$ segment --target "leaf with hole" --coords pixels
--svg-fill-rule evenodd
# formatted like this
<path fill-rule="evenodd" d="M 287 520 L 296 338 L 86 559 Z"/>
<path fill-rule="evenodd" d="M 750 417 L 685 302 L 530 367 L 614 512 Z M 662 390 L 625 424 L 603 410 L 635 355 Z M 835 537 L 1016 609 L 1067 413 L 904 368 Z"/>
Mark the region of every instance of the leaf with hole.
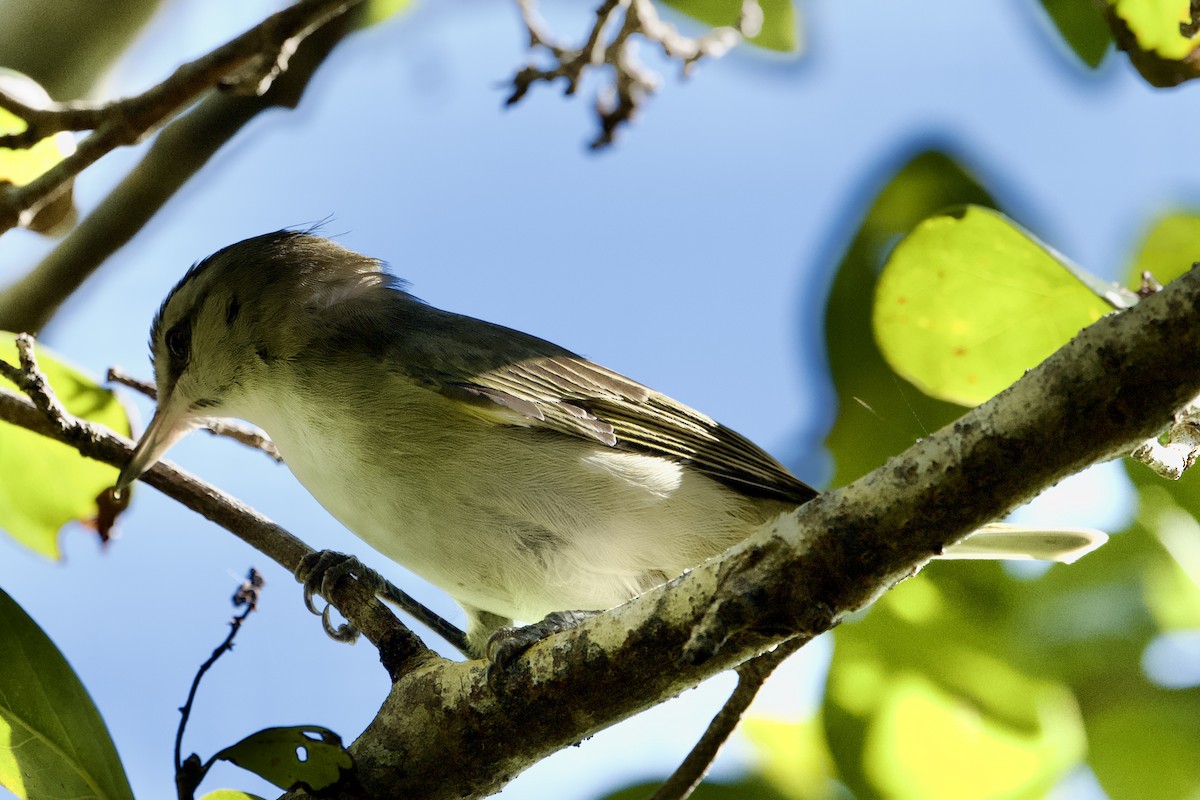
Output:
<path fill-rule="evenodd" d="M 269 728 L 257 732 L 218 753 L 214 758 L 228 761 L 256 774 L 282 789 L 288 789 L 303 784 L 309 791 L 320 791 L 331 787 L 341 779 L 343 772 L 352 768 L 353 761 L 337 734 L 322 726 L 302 726 Z"/>

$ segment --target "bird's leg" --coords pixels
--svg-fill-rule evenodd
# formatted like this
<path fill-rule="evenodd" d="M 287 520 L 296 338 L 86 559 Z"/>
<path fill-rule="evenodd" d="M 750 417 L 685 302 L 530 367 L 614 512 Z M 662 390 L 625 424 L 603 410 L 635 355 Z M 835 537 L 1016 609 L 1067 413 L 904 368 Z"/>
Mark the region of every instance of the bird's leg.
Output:
<path fill-rule="evenodd" d="M 469 655 L 466 634 L 398 588 L 377 572 L 367 567 L 355 557 L 333 551 L 326 550 L 310 553 L 303 558 L 295 573 L 296 580 L 303 584 L 305 604 L 309 611 L 322 617 L 322 624 L 327 635 L 338 641 L 355 642 L 360 632 L 348 622 L 334 628 L 330 618 L 331 603 L 327 603 L 320 611 L 314 606 L 313 598 L 316 593 L 328 600 L 337 582 L 348 575 L 361 582 L 377 596 L 392 603 L 426 625 L 465 655 Z"/>

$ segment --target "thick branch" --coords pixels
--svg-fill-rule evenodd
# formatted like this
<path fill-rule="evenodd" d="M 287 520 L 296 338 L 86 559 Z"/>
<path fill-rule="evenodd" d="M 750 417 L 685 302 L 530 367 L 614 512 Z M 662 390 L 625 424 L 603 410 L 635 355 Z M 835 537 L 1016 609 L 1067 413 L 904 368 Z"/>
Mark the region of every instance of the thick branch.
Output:
<path fill-rule="evenodd" d="M 285 67 L 296 47 L 308 34 L 362 0 L 302 0 L 294 5 L 266 18 L 263 22 L 206 55 L 179 67 L 170 77 L 140 95 L 101 106 L 69 103 L 38 110 L 0 91 L 0 105 L 23 118 L 28 126 L 24 133 L 0 136 L 0 147 L 23 147 L 62 130 L 93 130 L 79 145 L 77 151 L 25 186 L 0 186 L 0 233 L 18 225 L 26 225 L 41 206 L 54 199 L 69 181 L 105 154 L 118 147 L 136 143 L 206 91 L 221 84 L 250 87 L 253 94 L 262 94 Z"/>
<path fill-rule="evenodd" d="M 1006 391 L 853 484 L 821 496 L 780 519 L 724 555 L 620 607 L 537 644 L 491 685 L 480 663 L 436 663 L 397 680 L 379 715 L 351 748 L 367 795 L 415 798 L 481 797 L 493 792 L 537 760 L 659 702 L 792 636 L 811 639 L 917 570 L 942 549 L 1083 467 L 1125 452 L 1164 429 L 1175 410 L 1200 393 L 1200 271 L 1193 271 L 1132 309 L 1097 322 Z"/>

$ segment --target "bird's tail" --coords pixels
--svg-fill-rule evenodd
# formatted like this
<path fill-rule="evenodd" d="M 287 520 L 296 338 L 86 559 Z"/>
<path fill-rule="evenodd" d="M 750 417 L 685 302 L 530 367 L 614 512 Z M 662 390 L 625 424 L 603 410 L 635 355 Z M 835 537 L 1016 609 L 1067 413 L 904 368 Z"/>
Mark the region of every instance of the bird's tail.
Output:
<path fill-rule="evenodd" d="M 1108 539 L 1108 535 L 1098 530 L 1086 528 L 1070 529 L 1044 529 L 999 523 L 993 523 L 982 527 L 946 550 L 940 557 L 946 559 L 1039 560 L 1071 563 L 1102 545 Z"/>

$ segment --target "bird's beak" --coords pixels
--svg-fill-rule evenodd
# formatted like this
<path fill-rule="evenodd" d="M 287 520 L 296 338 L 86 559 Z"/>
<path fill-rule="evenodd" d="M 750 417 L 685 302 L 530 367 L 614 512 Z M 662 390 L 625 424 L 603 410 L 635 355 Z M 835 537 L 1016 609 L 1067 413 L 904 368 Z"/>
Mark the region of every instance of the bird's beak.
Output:
<path fill-rule="evenodd" d="M 118 493 L 122 492 L 158 461 L 170 447 L 191 430 L 202 422 L 179 408 L 168 399 L 160 403 L 149 425 L 136 445 L 129 461 L 121 471 L 114 487 Z"/>

